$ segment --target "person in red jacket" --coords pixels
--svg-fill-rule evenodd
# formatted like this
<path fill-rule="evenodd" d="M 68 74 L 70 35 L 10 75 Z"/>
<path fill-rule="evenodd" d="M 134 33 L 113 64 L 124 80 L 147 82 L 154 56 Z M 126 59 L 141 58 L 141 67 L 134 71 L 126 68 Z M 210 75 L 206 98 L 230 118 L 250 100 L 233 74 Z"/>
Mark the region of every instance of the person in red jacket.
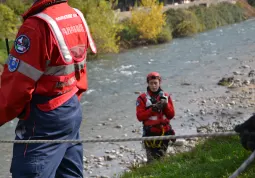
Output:
<path fill-rule="evenodd" d="M 82 13 L 77 9 L 70 7 L 66 0 L 37 0 L 23 16 L 24 21 L 18 32 L 14 45 L 11 50 L 1 76 L 0 99 L 0 126 L 18 117 L 18 123 L 15 131 L 16 135 L 16 140 L 79 140 L 79 135 L 80 125 L 82 121 L 82 110 L 80 102 L 82 94 L 88 89 L 86 62 L 87 51 L 90 46 L 92 52 L 96 53 L 96 47 L 91 36 L 87 23 Z M 48 178 L 61 177 L 66 178 L 77 177 L 83 177 L 83 147 L 81 143 L 66 143 L 62 144 L 50 143 L 14 144 L 13 149 L 13 156 L 10 170 L 13 178 Z"/>
<path fill-rule="evenodd" d="M 136 115 L 138 120 L 143 123 L 143 132 L 144 130 L 143 137 L 153 136 L 176 135 L 170 124 L 170 120 L 174 118 L 175 114 L 174 108 L 171 97 L 161 89 L 160 85 L 162 80 L 160 74 L 156 72 L 152 72 L 147 75 L 147 81 L 148 85 L 146 93 L 142 93 L 137 99 L 136 104 Z M 155 140 L 151 141 L 145 141 L 144 144 L 146 151 L 148 163 L 155 159 L 158 159 L 165 155 L 169 142 L 169 140 Z M 172 141 L 175 142 L 174 138 Z"/>

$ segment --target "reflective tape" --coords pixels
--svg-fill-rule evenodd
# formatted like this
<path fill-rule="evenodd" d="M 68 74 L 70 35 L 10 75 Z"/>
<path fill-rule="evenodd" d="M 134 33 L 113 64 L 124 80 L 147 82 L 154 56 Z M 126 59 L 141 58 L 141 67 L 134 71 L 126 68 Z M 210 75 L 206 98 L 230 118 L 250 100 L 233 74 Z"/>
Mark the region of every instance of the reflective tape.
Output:
<path fill-rule="evenodd" d="M 86 60 L 84 60 L 78 63 L 68 65 L 54 66 L 48 66 L 45 72 L 44 71 L 44 75 L 50 75 L 61 76 L 70 74 L 76 71 L 79 71 L 84 68 L 84 66 L 86 62 Z"/>
<path fill-rule="evenodd" d="M 94 53 L 97 53 L 97 50 L 94 42 L 90 33 L 89 28 L 85 19 L 82 13 L 82 12 L 75 8 L 72 8 L 75 10 L 82 20 L 86 29 L 86 31 L 88 35 L 89 44 L 91 49 Z"/>
<path fill-rule="evenodd" d="M 148 120 L 157 120 L 157 116 L 152 116 L 148 118 L 150 119 Z"/>
<path fill-rule="evenodd" d="M 34 80 L 35 82 L 39 80 L 39 79 L 43 74 L 43 72 L 39 70 L 25 62 L 21 60 L 20 61 L 19 66 L 17 70 L 17 71 L 30 78 Z"/>
<path fill-rule="evenodd" d="M 33 15 L 40 18 L 44 20 L 50 24 L 52 30 L 60 47 L 60 49 L 64 58 L 66 62 L 70 62 L 72 61 L 72 57 L 68 48 L 66 44 L 62 33 L 61 32 L 61 31 L 55 20 L 46 14 L 44 13 L 39 13 L 35 15 Z"/>

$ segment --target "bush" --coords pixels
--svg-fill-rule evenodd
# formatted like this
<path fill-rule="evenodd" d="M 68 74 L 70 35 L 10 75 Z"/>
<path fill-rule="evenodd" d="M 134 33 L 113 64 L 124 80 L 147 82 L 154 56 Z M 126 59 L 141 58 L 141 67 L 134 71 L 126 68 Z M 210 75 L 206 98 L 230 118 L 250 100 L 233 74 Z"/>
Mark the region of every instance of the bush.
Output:
<path fill-rule="evenodd" d="M 172 30 L 170 26 L 166 25 L 162 28 L 162 30 L 158 36 L 157 37 L 157 41 L 158 43 L 162 43 L 166 42 L 171 41 L 173 37 L 172 36 Z"/>
<path fill-rule="evenodd" d="M 120 30 L 121 30 L 121 26 L 117 24 L 117 18 L 114 13 L 114 12 L 111 8 L 111 3 L 101 0 L 96 1 L 94 0 L 89 0 L 85 2 L 81 0 L 74 0 L 69 2 L 73 7 L 76 7 L 82 11 L 85 17 L 96 45 L 99 53 L 118 52 L 119 48 L 118 44 L 119 38 L 117 35 Z"/>
<path fill-rule="evenodd" d="M 254 8 L 250 7 L 246 1 L 238 1 L 236 5 L 229 3 L 221 3 L 217 5 L 211 5 L 209 8 L 201 6 L 196 6 L 185 9 L 170 9 L 163 13 L 162 12 L 163 6 L 156 0 L 142 0 L 136 1 L 140 8 L 134 7 L 132 11 L 131 10 L 132 15 L 131 19 L 125 21 L 120 24 L 115 13 L 112 9 L 113 5 L 112 2 L 116 3 L 119 1 L 113 0 L 104 1 L 106 0 L 69 0 L 68 2 L 71 6 L 79 9 L 83 12 L 88 24 L 99 53 L 118 52 L 120 47 L 127 48 L 133 47 L 150 43 L 161 43 L 169 41 L 174 37 L 179 37 L 190 36 L 196 33 L 216 28 L 225 25 L 239 22 L 247 18 L 255 15 Z M 18 27 L 21 21 L 17 15 L 21 15 L 31 4 L 33 0 L 6 0 L 6 4 L 0 4 L 0 50 L 0 56 L 4 56 L 2 60 L 6 58 L 6 51 L 5 46 L 1 47 L 1 40 L 5 37 L 14 38 Z M 253 4 L 255 0 L 248 0 L 249 4 Z"/>
<path fill-rule="evenodd" d="M 203 30 L 209 30 L 214 29 L 218 27 L 218 22 L 217 24 L 216 18 L 218 14 L 217 13 L 214 9 L 213 6 L 211 6 L 207 8 L 206 7 L 201 9 L 201 13 L 197 16 L 200 20 L 199 21 L 204 24 L 205 29 Z"/>
<path fill-rule="evenodd" d="M 0 35 L 0 39 L 2 39 L 6 37 L 10 38 L 15 36 L 15 35 L 17 31 L 17 26 L 19 23 L 19 21 L 13 10 L 11 9 L 7 6 L 3 4 L 0 4 Z"/>
<path fill-rule="evenodd" d="M 130 20 L 125 20 L 127 21 L 122 22 L 122 29 L 119 33 L 118 35 L 120 38 L 120 45 L 121 47 L 126 49 L 135 46 L 135 43 L 139 37 L 140 34 L 137 29 L 136 26 L 131 23 Z"/>
<path fill-rule="evenodd" d="M 31 6 L 33 1 L 26 1 L 24 2 L 20 0 L 6 0 L 5 4 L 11 9 L 13 10 L 15 14 L 20 16 L 21 15 Z"/>
<path fill-rule="evenodd" d="M 121 38 L 121 40 L 133 41 L 138 39 L 139 37 L 139 33 L 135 25 L 133 24 L 128 20 L 121 25 L 123 25 L 123 29 L 122 30 L 119 34 Z"/>
<path fill-rule="evenodd" d="M 198 21 L 198 20 L 194 13 L 187 10 L 181 9 L 173 10 L 175 9 L 168 9 L 170 10 L 166 11 L 167 20 L 167 24 L 173 29 L 173 36 L 176 37 L 190 36 L 200 31 L 201 25 Z"/>
<path fill-rule="evenodd" d="M 157 3 L 157 0 L 141 0 L 142 6 L 142 8 L 138 8 L 132 11 L 131 23 L 134 25 L 140 34 L 139 38 L 143 40 L 143 39 L 151 41 L 155 41 L 157 40 L 157 36 L 161 33 L 162 29 L 165 24 L 165 15 L 162 13 L 163 5 Z"/>
<path fill-rule="evenodd" d="M 232 9 L 231 12 L 233 16 L 235 24 L 236 23 L 240 22 L 246 19 L 245 12 L 245 10 L 241 7 L 237 5 L 232 5 L 232 3 L 230 9 Z"/>
<path fill-rule="evenodd" d="M 238 22 L 239 22 L 245 19 L 244 12 L 244 10 L 239 6 L 228 3 L 221 3 L 216 5 L 212 5 L 209 7 L 204 7 L 198 6 L 189 8 L 189 10 L 195 14 L 198 20 L 201 25 L 200 31 L 208 30 L 217 28 L 217 27 Z"/>
<path fill-rule="evenodd" d="M 216 20 L 218 22 L 218 26 L 222 26 L 228 24 L 232 24 L 238 22 L 239 22 L 245 19 L 244 12 L 244 10 L 240 7 L 239 6 L 228 3 L 224 3 L 224 2 L 215 6 L 211 6 L 212 10 L 216 12 L 217 13 Z"/>

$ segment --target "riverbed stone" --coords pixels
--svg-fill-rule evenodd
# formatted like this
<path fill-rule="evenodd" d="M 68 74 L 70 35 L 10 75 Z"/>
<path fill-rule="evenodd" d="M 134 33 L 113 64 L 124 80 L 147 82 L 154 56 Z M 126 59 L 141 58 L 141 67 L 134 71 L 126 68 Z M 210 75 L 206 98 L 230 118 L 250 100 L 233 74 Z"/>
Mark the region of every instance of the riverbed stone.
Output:
<path fill-rule="evenodd" d="M 177 139 L 175 143 L 173 144 L 176 146 L 183 146 L 187 143 L 185 139 Z"/>

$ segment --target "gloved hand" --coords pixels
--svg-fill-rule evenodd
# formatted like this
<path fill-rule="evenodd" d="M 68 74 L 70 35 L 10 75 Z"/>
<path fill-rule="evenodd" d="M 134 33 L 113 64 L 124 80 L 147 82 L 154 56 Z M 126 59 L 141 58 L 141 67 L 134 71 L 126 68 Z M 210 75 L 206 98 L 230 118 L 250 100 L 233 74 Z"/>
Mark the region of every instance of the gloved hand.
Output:
<path fill-rule="evenodd" d="M 152 104 L 152 111 L 155 112 L 160 112 L 160 111 L 156 105 L 157 104 Z"/>
<path fill-rule="evenodd" d="M 160 99 L 160 101 L 162 104 L 162 108 L 164 109 L 167 105 L 168 101 L 168 97 L 165 95 L 163 91 L 160 91 L 159 95 Z"/>
<path fill-rule="evenodd" d="M 162 109 L 164 109 L 167 105 L 168 104 L 166 99 L 161 99 L 160 101 L 162 105 Z"/>
<path fill-rule="evenodd" d="M 243 147 L 247 150 L 254 151 L 255 149 L 255 115 L 251 117 L 243 123 L 236 126 L 235 126 L 234 130 L 238 133 L 239 133 L 240 139 L 240 141 Z"/>
<path fill-rule="evenodd" d="M 161 101 L 160 101 L 156 103 L 156 107 L 161 111 L 163 107 L 163 103 L 162 105 Z"/>
<path fill-rule="evenodd" d="M 161 112 L 163 106 L 161 102 L 160 101 L 155 104 L 152 104 L 152 111 L 157 112 Z"/>

